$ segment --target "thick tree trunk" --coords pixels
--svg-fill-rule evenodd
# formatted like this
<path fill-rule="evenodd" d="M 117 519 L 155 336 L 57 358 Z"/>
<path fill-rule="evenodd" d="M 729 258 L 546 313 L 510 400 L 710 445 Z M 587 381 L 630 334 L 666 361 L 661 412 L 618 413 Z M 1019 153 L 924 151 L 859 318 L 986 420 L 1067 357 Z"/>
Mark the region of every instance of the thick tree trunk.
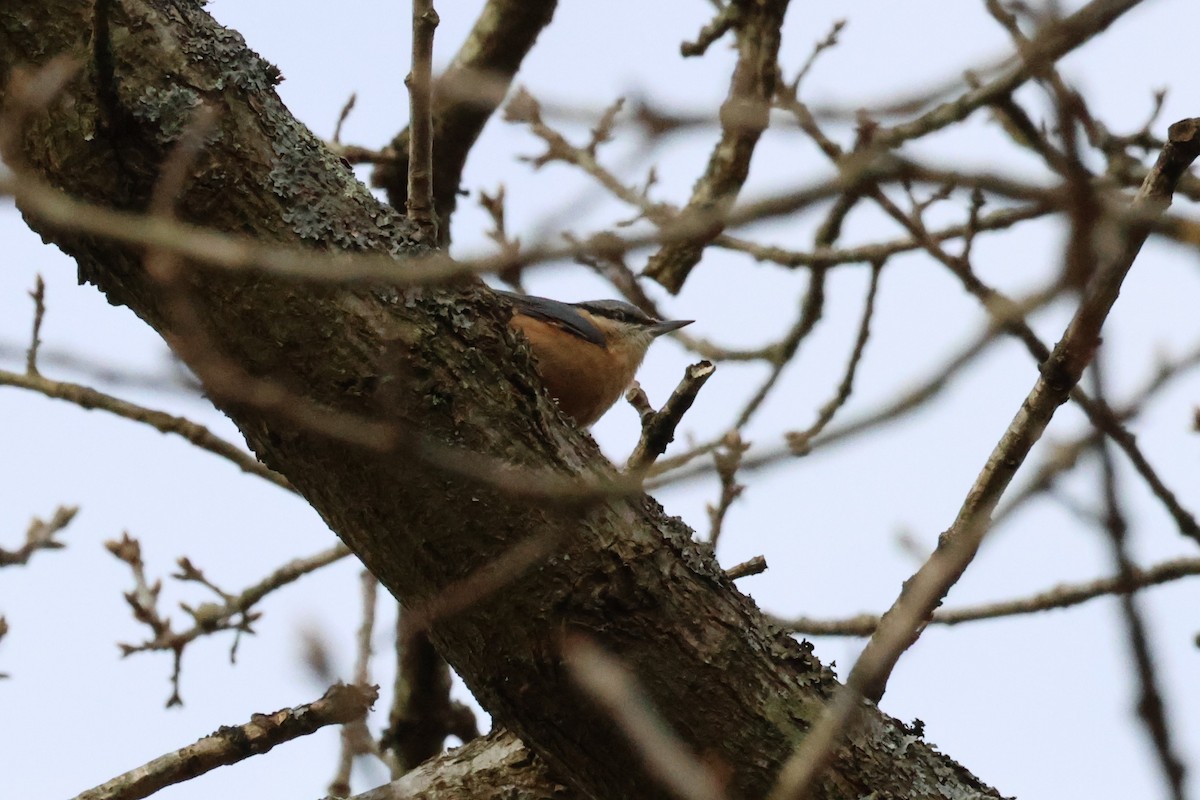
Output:
<path fill-rule="evenodd" d="M 528 359 L 507 331 L 502 310 L 476 286 L 455 290 L 315 286 L 268 274 L 187 266 L 185 311 L 204 333 L 181 325 L 180 297 L 150 277 L 140 252 L 63 229 L 29 213 L 29 224 L 78 260 L 81 278 L 97 284 L 113 303 L 127 305 L 183 351 L 200 339 L 261 384 L 252 392 L 211 385 L 217 372 L 200 370 L 214 396 L 264 461 L 284 474 L 406 608 L 416 608 L 522 543 L 547 543 L 554 550 L 494 593 L 433 625 L 431 638 L 486 708 L 581 794 L 602 799 L 667 796 L 605 714 L 581 697 L 561 662 L 563 634 L 578 631 L 596 639 L 632 667 L 668 724 L 707 761 L 729 771 L 732 797 L 760 797 L 837 684 L 806 648 L 770 627 L 683 525 L 646 496 L 573 506 L 541 504 L 494 487 L 486 476 L 496 462 L 563 476 L 610 476 L 612 469 L 588 438 L 564 422 L 541 391 Z M 201 101 L 218 111 L 216 127 L 191 171 L 178 211 L 186 220 L 268 241 L 325 249 L 411 255 L 404 219 L 375 199 L 282 105 L 272 91 L 276 72 L 192 2 L 158 0 L 7 0 L 0 8 L 0 85 L 8 86 L 18 65 L 40 66 L 65 53 L 83 66 L 48 109 L 25 120 L 19 141 L 26 168 L 75 196 L 122 209 L 145 211 L 161 165 Z M 996 794 L 882 714 L 871 710 L 817 790 L 820 797 L 942 797 Z M 322 431 L 318 408 L 399 425 L 374 448 L 360 447 Z M 460 464 L 444 454 L 447 447 L 463 453 Z M 13 94 L 5 89 L 4 111 L 13 111 Z"/>

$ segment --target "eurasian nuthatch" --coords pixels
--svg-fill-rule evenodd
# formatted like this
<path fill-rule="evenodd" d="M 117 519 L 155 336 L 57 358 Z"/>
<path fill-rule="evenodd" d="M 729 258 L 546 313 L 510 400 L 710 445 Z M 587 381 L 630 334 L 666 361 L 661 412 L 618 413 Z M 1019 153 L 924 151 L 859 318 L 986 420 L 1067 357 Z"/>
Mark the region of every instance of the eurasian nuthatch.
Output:
<path fill-rule="evenodd" d="M 690 324 L 692 320 L 659 321 L 629 303 L 615 300 L 600 300 L 566 303 L 545 298 L 497 291 L 512 303 L 514 313 L 509 323 L 524 334 L 535 356 L 544 383 L 563 411 L 582 426 L 591 426 L 615 403 L 632 381 L 650 344 L 656 337 Z"/>

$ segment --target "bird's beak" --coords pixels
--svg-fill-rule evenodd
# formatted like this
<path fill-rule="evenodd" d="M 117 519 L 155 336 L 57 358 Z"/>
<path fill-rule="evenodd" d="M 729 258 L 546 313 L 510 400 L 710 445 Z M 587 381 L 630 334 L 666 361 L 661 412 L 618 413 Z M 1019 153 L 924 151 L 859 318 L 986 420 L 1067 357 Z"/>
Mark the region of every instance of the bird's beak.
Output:
<path fill-rule="evenodd" d="M 695 320 L 676 320 L 672 321 L 666 321 L 660 322 L 649 328 L 650 333 L 656 337 L 681 328 L 688 325 L 692 324 Z"/>

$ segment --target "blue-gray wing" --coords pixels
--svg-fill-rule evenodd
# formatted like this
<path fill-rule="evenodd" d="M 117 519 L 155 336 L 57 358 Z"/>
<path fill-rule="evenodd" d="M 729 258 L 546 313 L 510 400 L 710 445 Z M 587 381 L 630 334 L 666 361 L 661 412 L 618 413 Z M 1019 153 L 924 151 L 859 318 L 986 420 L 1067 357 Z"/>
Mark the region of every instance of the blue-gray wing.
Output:
<path fill-rule="evenodd" d="M 526 316 L 558 326 L 598 346 L 605 347 L 605 340 L 601 331 L 572 305 L 547 298 L 517 294 L 501 290 L 492 290 L 510 301 L 516 311 Z"/>

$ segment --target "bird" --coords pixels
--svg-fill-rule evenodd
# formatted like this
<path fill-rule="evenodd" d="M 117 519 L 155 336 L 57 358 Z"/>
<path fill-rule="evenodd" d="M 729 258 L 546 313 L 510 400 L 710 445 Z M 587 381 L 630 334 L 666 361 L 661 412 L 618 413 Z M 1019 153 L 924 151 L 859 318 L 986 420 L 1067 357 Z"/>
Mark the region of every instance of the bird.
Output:
<path fill-rule="evenodd" d="M 528 341 L 544 384 L 563 412 L 582 427 L 590 427 L 616 402 L 632 382 L 649 346 L 657 337 L 690 324 L 695 320 L 657 320 L 628 302 L 606 299 L 572 303 L 496 290 L 512 307 L 511 327 L 521 332 Z"/>

